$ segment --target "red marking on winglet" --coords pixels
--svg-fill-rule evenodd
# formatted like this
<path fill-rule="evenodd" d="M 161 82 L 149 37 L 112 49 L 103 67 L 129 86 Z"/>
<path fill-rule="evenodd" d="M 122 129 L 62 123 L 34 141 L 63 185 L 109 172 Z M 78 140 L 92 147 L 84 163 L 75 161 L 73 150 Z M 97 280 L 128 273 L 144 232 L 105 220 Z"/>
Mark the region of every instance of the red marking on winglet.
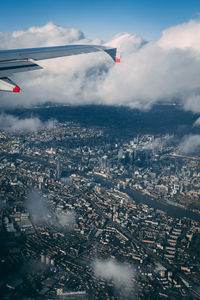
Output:
<path fill-rule="evenodd" d="M 116 58 L 115 61 L 116 63 L 120 63 L 120 58 Z"/>
<path fill-rule="evenodd" d="M 19 86 L 15 86 L 13 89 L 13 92 L 15 92 L 19 93 L 20 91 L 20 87 Z"/>

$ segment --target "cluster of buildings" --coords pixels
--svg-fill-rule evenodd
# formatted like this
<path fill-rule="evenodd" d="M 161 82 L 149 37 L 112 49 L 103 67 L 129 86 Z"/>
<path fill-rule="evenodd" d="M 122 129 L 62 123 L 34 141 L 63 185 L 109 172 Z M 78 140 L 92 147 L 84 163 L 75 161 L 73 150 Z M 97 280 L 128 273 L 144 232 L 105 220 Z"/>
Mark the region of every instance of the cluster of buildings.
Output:
<path fill-rule="evenodd" d="M 199 211 L 200 178 L 198 157 L 189 157 L 178 154 L 170 136 L 141 135 L 130 139 L 111 136 L 101 128 L 87 128 L 72 122 L 55 123 L 53 128 L 25 134 L 0 132 L 1 153 L 0 166 L 0 225 L 1 255 L 0 268 L 5 271 L 0 273 L 0 293 L 6 297 L 26 297 L 42 299 L 134 299 L 189 298 L 196 299 L 200 296 L 197 287 L 200 283 L 199 258 L 200 229 Z M 105 261 L 110 259 L 123 266 L 128 265 L 133 272 L 128 284 L 120 288 L 112 277 L 100 276 L 95 271 L 95 260 Z M 31 199 L 31 191 L 36 191 L 36 198 Z"/>

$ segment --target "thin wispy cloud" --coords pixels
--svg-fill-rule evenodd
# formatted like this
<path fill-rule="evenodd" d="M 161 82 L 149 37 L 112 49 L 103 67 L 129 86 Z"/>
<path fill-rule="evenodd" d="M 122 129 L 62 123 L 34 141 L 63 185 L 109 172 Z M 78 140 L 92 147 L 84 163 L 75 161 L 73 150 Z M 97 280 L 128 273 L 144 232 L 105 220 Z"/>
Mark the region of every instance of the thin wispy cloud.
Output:
<path fill-rule="evenodd" d="M 43 128 L 47 128 L 49 129 L 53 127 L 56 123 L 55 119 L 47 122 L 42 122 L 39 118 L 35 117 L 21 119 L 12 115 L 11 115 L 3 113 L 1 114 L 0 115 L 0 130 L 4 130 L 10 132 L 15 132 L 13 133 L 20 132 L 28 132 L 37 131 Z"/>
<path fill-rule="evenodd" d="M 47 221 L 46 220 L 52 215 L 48 202 L 48 199 L 43 197 L 37 190 L 31 190 L 24 204 L 25 206 L 25 207 L 30 214 L 35 224 L 40 224 Z"/>
<path fill-rule="evenodd" d="M 135 273 L 132 267 L 129 265 L 125 263 L 120 263 L 113 259 L 103 260 L 96 259 L 92 264 L 95 276 L 99 279 L 102 279 L 108 282 L 113 282 L 114 284 L 115 289 L 119 291 L 123 294 L 124 298 L 124 299 L 129 298 L 131 290 L 133 293 L 134 286 L 134 281 Z M 133 294 L 132 295 L 132 296 L 134 300 Z"/>
<path fill-rule="evenodd" d="M 48 198 L 43 196 L 40 192 L 34 189 L 29 192 L 26 200 L 24 204 L 26 209 L 30 214 L 32 219 L 35 224 L 42 224 L 46 222 L 48 222 L 52 223 L 57 227 L 61 227 L 65 230 L 72 230 L 76 222 L 75 219 L 75 211 L 69 211 L 69 210 L 57 212 L 58 211 L 53 211 L 50 207 L 49 203 Z"/>
<path fill-rule="evenodd" d="M 75 215 L 74 211 L 65 211 L 67 212 L 57 213 L 57 217 L 58 221 L 61 226 L 66 228 L 69 229 L 73 228 L 76 222 L 75 221 Z"/>
<path fill-rule="evenodd" d="M 179 147 L 179 152 L 185 154 L 189 154 L 200 153 L 200 135 L 196 134 L 194 135 L 190 135 L 184 136 L 183 140 L 180 142 Z"/>

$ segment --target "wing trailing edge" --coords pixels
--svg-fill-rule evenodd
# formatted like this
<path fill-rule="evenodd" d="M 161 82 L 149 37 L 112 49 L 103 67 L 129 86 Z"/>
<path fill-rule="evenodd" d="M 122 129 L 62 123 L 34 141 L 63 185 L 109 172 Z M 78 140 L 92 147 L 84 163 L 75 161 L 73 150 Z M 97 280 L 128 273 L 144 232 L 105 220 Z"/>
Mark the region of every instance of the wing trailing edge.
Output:
<path fill-rule="evenodd" d="M 106 53 L 116 62 L 120 62 L 120 59 L 116 57 L 117 53 L 117 49 L 109 47 L 94 45 L 68 45 L 64 46 L 48 47 L 32 48 L 22 49 L 4 50 L 0 50 L 0 91 L 13 91 L 15 92 L 18 88 L 15 90 L 11 90 L 10 85 L 15 84 L 7 77 L 17 72 L 21 72 L 42 69 L 42 67 L 37 64 L 36 61 L 41 60 L 61 57 L 81 54 L 85 53 L 89 53 L 101 51 Z M 7 87 L 9 84 L 9 88 Z"/>

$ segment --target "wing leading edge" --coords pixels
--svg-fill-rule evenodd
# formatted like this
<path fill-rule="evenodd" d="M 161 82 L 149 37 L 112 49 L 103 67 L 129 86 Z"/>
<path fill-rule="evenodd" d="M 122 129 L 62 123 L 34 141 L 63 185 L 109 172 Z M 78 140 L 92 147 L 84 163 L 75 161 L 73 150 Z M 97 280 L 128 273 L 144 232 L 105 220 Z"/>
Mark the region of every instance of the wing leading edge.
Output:
<path fill-rule="evenodd" d="M 108 54 L 115 62 L 119 62 L 121 60 L 116 57 L 117 52 L 117 48 L 111 48 L 103 46 L 89 45 L 68 45 L 64 46 L 48 47 L 34 48 L 24 49 L 4 50 L 0 50 L 0 91 L 6 91 L 19 92 L 20 88 L 6 76 L 12 75 L 13 73 L 20 72 L 42 69 L 43 68 L 34 62 L 39 60 L 55 58 L 66 56 L 76 55 L 86 53 L 97 52 L 102 51 Z"/>

